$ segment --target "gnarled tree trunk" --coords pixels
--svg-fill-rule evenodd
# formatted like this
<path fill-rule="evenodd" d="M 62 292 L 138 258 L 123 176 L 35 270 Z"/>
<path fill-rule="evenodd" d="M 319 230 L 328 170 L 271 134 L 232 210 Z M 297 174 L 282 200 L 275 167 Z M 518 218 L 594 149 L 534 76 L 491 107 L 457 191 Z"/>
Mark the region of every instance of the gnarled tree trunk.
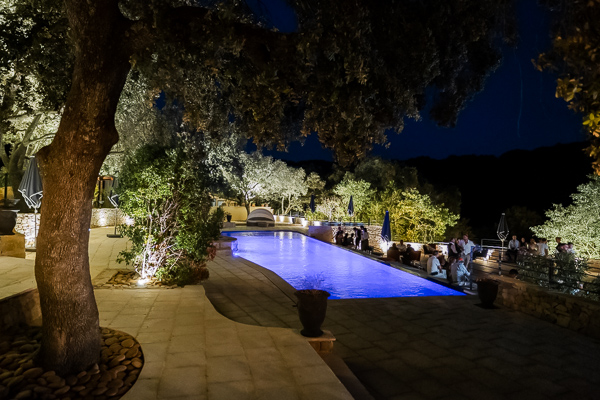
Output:
<path fill-rule="evenodd" d="M 40 297 L 43 320 L 43 332 L 42 345 L 38 360 L 43 366 L 61 373 L 69 373 L 87 368 L 99 359 L 100 341 L 99 318 L 89 271 L 88 246 L 93 193 L 102 162 L 118 138 L 114 123 L 115 110 L 130 67 L 129 54 L 123 42 L 128 23 L 120 14 L 116 0 L 99 0 L 91 2 L 66 0 L 65 5 L 70 23 L 76 58 L 71 87 L 61 122 L 53 143 L 38 152 L 44 187 L 35 271 Z"/>

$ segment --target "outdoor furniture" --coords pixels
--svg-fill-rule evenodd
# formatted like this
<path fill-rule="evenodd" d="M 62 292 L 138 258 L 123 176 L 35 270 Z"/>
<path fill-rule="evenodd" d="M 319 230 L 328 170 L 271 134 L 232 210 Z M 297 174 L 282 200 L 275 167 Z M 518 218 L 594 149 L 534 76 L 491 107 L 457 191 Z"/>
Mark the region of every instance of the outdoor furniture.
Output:
<path fill-rule="evenodd" d="M 421 255 L 421 251 L 415 251 L 408 253 L 403 257 L 403 261 L 405 261 L 408 265 L 421 267 L 420 263 Z"/>

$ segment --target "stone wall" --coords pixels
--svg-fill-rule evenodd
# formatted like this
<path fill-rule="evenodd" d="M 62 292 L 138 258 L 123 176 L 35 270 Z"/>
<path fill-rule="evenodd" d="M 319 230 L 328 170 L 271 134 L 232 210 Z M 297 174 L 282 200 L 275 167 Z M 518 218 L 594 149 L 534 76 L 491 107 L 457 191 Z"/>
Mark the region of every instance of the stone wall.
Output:
<path fill-rule="evenodd" d="M 40 326 L 42 319 L 40 305 L 39 294 L 37 289 L 31 289 L 22 293 L 5 298 L 0 300 L 0 332 L 9 330 L 10 328 L 17 327 L 21 325 L 33 325 Z"/>
<path fill-rule="evenodd" d="M 93 208 L 92 211 L 91 228 L 111 226 L 115 225 L 115 208 Z M 119 208 L 116 211 L 116 218 L 118 225 L 126 224 L 126 217 Z"/>
<path fill-rule="evenodd" d="M 25 248 L 35 248 L 35 231 L 39 232 L 40 214 L 25 213 L 18 213 L 17 216 L 17 222 L 15 228 L 15 232 L 23 234 L 25 237 Z M 37 222 L 37 228 L 36 228 L 33 221 Z"/>
<path fill-rule="evenodd" d="M 0 236 L 0 256 L 7 256 L 11 257 L 24 258 L 26 257 L 25 248 L 25 236 L 19 233 L 12 235 L 4 235 Z"/>
<path fill-rule="evenodd" d="M 380 238 L 381 234 L 382 226 L 378 225 L 365 225 L 366 229 L 369 234 L 369 246 L 373 247 L 375 252 L 382 252 L 380 245 Z M 349 237 L 353 232 L 353 226 L 342 226 L 343 231 L 349 234 Z M 331 226 L 333 236 L 333 240 L 335 240 L 335 235 L 338 229 L 338 226 Z"/>
<path fill-rule="evenodd" d="M 35 231 L 34 221 L 37 220 L 37 230 L 39 233 L 40 214 L 35 215 L 31 213 L 19 213 L 17 216 L 17 222 L 15 227 L 15 231 L 24 235 L 25 235 L 25 248 L 35 248 Z M 115 209 L 111 208 L 92 209 L 91 228 L 111 226 L 114 226 L 115 216 Z M 127 219 L 120 209 L 117 209 L 117 221 L 119 225 L 127 223 Z"/>
<path fill-rule="evenodd" d="M 502 277 L 497 299 L 495 303 L 536 317 L 563 327 L 595 338 L 600 339 L 600 303 L 556 292 L 531 284 Z"/>

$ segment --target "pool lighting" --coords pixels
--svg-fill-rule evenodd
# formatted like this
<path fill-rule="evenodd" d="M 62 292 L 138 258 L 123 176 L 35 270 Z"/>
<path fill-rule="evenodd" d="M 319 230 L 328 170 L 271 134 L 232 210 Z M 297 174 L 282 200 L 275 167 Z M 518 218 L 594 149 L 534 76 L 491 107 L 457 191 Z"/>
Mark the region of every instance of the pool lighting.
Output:
<path fill-rule="evenodd" d="M 387 252 L 387 251 L 391 246 L 391 242 L 383 240 L 381 240 L 379 241 L 380 247 L 381 249 L 384 254 L 384 256 Z"/>
<path fill-rule="evenodd" d="M 138 278 L 137 285 L 140 286 L 145 286 L 146 284 L 149 280 L 148 278 L 140 278 L 139 280 Z"/>

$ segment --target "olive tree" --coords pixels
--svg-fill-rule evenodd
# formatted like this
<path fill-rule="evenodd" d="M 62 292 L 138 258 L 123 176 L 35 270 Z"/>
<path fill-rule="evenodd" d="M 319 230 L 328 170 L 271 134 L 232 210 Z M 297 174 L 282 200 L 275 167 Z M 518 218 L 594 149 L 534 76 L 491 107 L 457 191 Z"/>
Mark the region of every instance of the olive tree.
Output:
<path fill-rule="evenodd" d="M 43 89 L 52 88 L 52 80 L 46 78 L 58 73 L 68 76 L 61 122 L 52 143 L 37 152 L 45 190 L 35 268 L 44 324 L 39 360 L 43 366 L 61 373 L 80 371 L 99 359 L 99 319 L 89 272 L 88 247 L 92 200 L 96 179 L 105 158 L 119 139 L 114 117 L 127 77 L 132 69 L 146 76 L 153 87 L 164 91 L 168 99 L 184 106 L 188 123 L 218 137 L 233 120 L 239 130 L 259 144 L 284 148 L 294 139 L 316 131 L 324 145 L 335 150 L 340 163 L 353 163 L 377 143 L 384 143 L 386 130 L 402 131 L 405 116 L 418 118 L 428 93 L 434 93 L 430 115 L 442 124 L 452 126 L 467 100 L 483 86 L 487 75 L 500 61 L 497 37 L 508 33 L 501 30 L 510 25 L 510 0 L 436 0 L 425 3 L 400 1 L 391 2 L 320 0 L 298 0 L 291 3 L 298 21 L 295 32 L 280 32 L 262 15 L 254 15 L 244 1 L 207 2 L 119 0 L 15 0 L 16 6 L 3 10 L 0 32 L 17 32 L 20 17 L 31 13 L 33 24 L 46 32 L 47 41 L 64 46 L 64 51 L 54 53 L 51 62 L 66 54 L 73 64 L 53 64 L 39 73 Z M 4 54 L 13 60 L 28 44 L 20 42 Z M 63 27 L 63 37 L 51 34 Z"/>

